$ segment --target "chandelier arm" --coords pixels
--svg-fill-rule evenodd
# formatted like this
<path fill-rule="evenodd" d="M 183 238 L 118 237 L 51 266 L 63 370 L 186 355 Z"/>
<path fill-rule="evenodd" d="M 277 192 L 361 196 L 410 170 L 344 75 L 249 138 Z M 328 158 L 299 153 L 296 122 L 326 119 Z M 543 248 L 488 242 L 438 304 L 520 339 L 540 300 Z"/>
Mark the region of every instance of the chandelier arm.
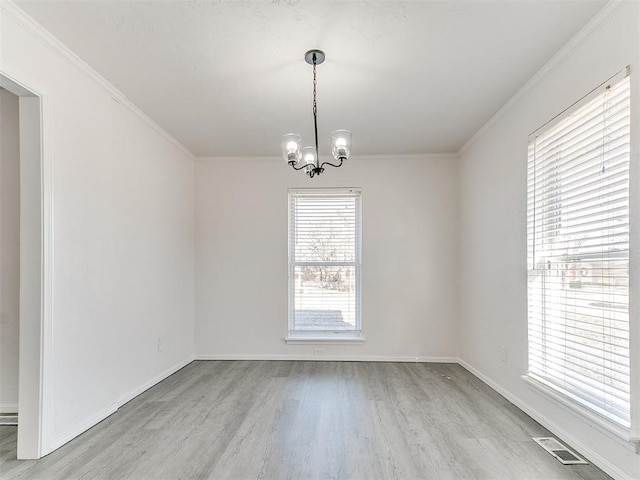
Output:
<path fill-rule="evenodd" d="M 304 165 L 298 168 L 297 169 L 294 162 L 289 162 L 289 165 L 295 170 L 300 170 L 304 169 L 307 165 Z"/>
<path fill-rule="evenodd" d="M 342 165 L 344 161 L 344 157 L 340 157 L 339 159 L 340 163 L 336 165 L 327 161 L 323 162 L 320 166 L 321 169 L 324 165 L 330 165 L 330 166 L 338 168 L 338 167 L 342 166 Z"/>

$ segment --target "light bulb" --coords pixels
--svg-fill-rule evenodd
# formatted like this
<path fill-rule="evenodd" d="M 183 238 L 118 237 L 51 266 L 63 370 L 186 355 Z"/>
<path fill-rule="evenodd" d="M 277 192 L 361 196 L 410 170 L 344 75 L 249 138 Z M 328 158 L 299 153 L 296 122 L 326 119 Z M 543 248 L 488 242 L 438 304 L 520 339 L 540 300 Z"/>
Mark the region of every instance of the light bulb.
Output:
<path fill-rule="evenodd" d="M 300 148 L 301 137 L 296 134 L 287 134 L 282 136 L 281 142 L 281 146 L 283 158 L 287 161 L 289 165 L 295 164 L 299 161 L 301 153 Z"/>
<path fill-rule="evenodd" d="M 346 130 L 337 130 L 331 133 L 332 145 L 332 154 L 335 159 L 342 161 L 346 160 L 349 156 L 350 152 L 351 138 L 352 136 L 350 131 Z"/>
<path fill-rule="evenodd" d="M 307 163 L 313 163 L 314 161 L 314 155 L 309 153 L 307 154 L 306 154 L 304 158 Z"/>

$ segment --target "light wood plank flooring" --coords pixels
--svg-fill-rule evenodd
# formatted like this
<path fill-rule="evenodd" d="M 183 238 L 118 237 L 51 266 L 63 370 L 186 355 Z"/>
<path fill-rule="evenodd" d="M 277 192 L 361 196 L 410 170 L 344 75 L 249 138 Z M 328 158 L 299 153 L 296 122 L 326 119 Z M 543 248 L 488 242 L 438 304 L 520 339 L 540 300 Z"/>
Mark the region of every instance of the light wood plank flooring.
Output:
<path fill-rule="evenodd" d="M 563 466 L 533 442 L 530 437 L 550 435 L 548 431 L 458 365 L 444 364 L 260 361 L 195 361 L 124 406 L 118 412 L 50 455 L 38 461 L 16 461 L 16 427 L 0 427 L 0 479 L 34 479 L 61 480 L 84 479 L 157 479 L 432 479 L 436 480 L 491 479 L 539 480 L 570 479 L 594 480 L 611 478 L 593 466 Z"/>

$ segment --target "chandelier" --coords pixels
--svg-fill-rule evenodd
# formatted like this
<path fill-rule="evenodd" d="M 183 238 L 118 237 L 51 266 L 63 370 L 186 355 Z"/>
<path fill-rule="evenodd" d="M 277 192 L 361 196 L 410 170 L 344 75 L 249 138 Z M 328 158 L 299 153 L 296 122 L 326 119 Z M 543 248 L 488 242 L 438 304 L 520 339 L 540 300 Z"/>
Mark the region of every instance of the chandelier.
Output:
<path fill-rule="evenodd" d="M 320 162 L 318 146 L 317 108 L 316 93 L 317 82 L 316 73 L 316 67 L 324 62 L 325 58 L 324 51 L 313 49 L 306 52 L 304 61 L 313 66 L 313 110 L 315 141 L 315 146 L 301 146 L 301 136 L 293 133 L 283 135 L 281 143 L 283 157 L 294 170 L 300 170 L 304 169 L 311 178 L 315 175 L 320 175 L 324 170 L 325 164 L 334 167 L 339 167 L 349 158 L 351 145 L 351 130 L 337 130 L 331 133 L 332 151 L 332 156 L 337 165 L 328 161 Z"/>

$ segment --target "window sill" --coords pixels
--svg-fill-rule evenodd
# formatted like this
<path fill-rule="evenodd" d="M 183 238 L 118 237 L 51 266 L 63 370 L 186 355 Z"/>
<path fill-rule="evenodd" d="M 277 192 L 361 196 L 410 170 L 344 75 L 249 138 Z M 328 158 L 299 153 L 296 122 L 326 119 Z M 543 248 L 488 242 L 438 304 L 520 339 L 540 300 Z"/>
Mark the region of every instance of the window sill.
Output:
<path fill-rule="evenodd" d="M 363 344 L 365 341 L 365 337 L 361 335 L 333 334 L 322 334 L 318 335 L 300 334 L 287 336 L 283 339 L 285 343 L 289 345 L 310 344 Z"/>
<path fill-rule="evenodd" d="M 546 396 L 568 413 L 579 418 L 593 426 L 599 431 L 621 444 L 638 453 L 640 452 L 640 438 L 632 434 L 631 430 L 619 425 L 603 416 L 587 408 L 578 402 L 565 395 L 546 383 L 528 375 L 522 375 L 521 377 L 524 382 L 534 390 Z"/>

